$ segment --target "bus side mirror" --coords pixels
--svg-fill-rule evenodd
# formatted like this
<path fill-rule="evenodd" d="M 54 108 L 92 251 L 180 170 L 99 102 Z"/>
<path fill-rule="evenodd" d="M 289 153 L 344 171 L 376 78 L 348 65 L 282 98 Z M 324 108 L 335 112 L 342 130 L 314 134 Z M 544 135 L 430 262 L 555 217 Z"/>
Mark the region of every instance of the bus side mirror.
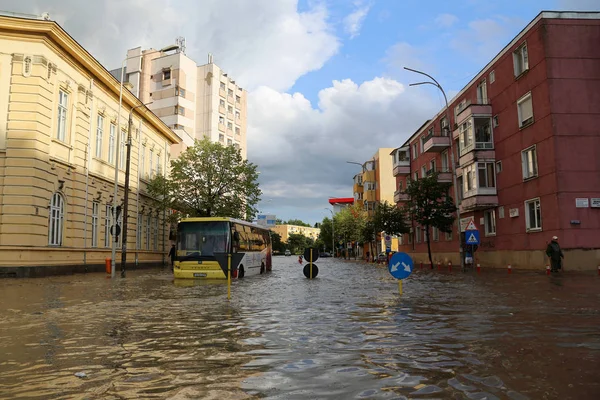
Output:
<path fill-rule="evenodd" d="M 202 238 L 202 242 L 205 243 L 206 243 L 206 238 L 204 235 Z"/>

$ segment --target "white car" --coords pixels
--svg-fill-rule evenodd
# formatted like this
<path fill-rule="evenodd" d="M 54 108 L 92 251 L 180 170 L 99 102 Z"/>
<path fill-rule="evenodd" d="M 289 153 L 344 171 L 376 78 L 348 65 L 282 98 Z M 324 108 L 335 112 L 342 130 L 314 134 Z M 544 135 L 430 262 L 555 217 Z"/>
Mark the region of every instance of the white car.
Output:
<path fill-rule="evenodd" d="M 285 250 L 285 256 L 291 256 L 291 254 L 290 250 Z"/>

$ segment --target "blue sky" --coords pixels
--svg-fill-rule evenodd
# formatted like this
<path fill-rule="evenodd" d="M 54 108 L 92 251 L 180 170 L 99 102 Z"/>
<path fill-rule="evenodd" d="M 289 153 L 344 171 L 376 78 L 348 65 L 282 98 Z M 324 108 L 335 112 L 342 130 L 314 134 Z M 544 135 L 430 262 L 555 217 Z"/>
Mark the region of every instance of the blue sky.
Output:
<path fill-rule="evenodd" d="M 356 2 L 331 0 L 326 2 L 336 34 L 343 39 L 340 51 L 325 64 L 323 68 L 300 77 L 289 91 L 302 93 L 314 103 L 319 90 L 330 85 L 333 80 L 349 78 L 356 82 L 361 82 L 380 75 L 398 78 L 406 75 L 399 65 L 390 65 L 388 50 L 397 43 L 406 43 L 414 49 L 415 57 L 430 66 L 429 73 L 433 74 L 447 91 L 459 91 L 499 51 L 542 10 L 555 10 L 559 1 L 526 0 L 522 1 L 489 1 L 467 0 L 452 2 L 436 0 L 427 1 L 411 0 L 378 0 Z M 344 29 L 343 18 L 358 8 L 354 4 L 369 8 L 358 35 L 352 38 Z M 482 31 L 470 26 L 480 22 L 484 25 L 478 29 L 484 30 L 487 23 L 487 36 L 478 38 L 476 34 Z M 299 0 L 299 11 L 305 10 L 312 1 Z M 463 51 L 457 49 L 461 42 L 467 48 Z"/>

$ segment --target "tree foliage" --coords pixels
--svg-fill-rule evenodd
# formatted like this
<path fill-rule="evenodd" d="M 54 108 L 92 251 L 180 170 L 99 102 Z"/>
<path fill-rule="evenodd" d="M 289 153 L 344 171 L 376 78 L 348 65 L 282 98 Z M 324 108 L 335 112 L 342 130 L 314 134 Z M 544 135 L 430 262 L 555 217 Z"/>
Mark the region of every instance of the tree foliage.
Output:
<path fill-rule="evenodd" d="M 408 233 L 410 229 L 406 222 L 406 215 L 402 210 L 397 207 L 392 205 L 387 202 L 384 202 L 377 205 L 372 221 L 373 225 L 373 229 L 377 232 L 384 232 L 390 235 L 398 235 Z"/>
<path fill-rule="evenodd" d="M 334 219 L 335 229 L 335 236 L 347 242 L 356 242 L 358 243 L 363 241 L 363 233 L 365 225 L 367 222 L 367 214 L 359 204 L 355 204 L 351 206 L 343 208 L 340 212 L 336 214 Z"/>
<path fill-rule="evenodd" d="M 260 200 L 261 191 L 257 181 L 258 177 L 257 166 L 242 158 L 240 151 L 232 146 L 224 146 L 205 138 L 195 142 L 194 146 L 188 147 L 178 158 L 171 161 L 171 169 L 169 177 L 156 176 L 148 185 L 148 192 L 153 197 L 161 200 L 162 207 L 175 209 L 185 215 L 194 217 L 223 216 L 252 220 L 258 211 L 256 206 Z"/>
<path fill-rule="evenodd" d="M 449 194 L 451 183 L 438 182 L 438 172 L 417 180 L 410 181 L 405 191 L 409 198 L 405 205 L 405 211 L 411 218 L 415 222 L 423 227 L 425 231 L 429 258 L 431 265 L 433 265 L 430 244 L 430 231 L 431 227 L 436 227 L 442 232 L 452 232 L 452 227 L 456 217 L 455 214 L 456 208 L 452 199 Z"/>
<path fill-rule="evenodd" d="M 297 226 L 312 227 L 310 224 L 306 223 L 301 220 L 297 219 L 291 219 L 286 222 L 282 222 L 282 224 L 293 225 Z"/>
<path fill-rule="evenodd" d="M 282 253 L 284 252 L 286 248 L 285 243 L 282 242 L 281 237 L 278 233 L 271 231 L 271 239 L 273 251 L 276 252 Z"/>
<path fill-rule="evenodd" d="M 320 246 L 325 246 L 325 248 L 332 252 L 335 250 L 330 247 L 332 244 L 332 220 L 326 216 L 322 221 L 320 225 L 320 232 L 318 242 Z"/>
<path fill-rule="evenodd" d="M 309 238 L 301 234 L 292 233 L 288 235 L 287 245 L 288 249 L 294 254 L 302 254 L 305 248 L 313 246 L 313 241 Z"/>

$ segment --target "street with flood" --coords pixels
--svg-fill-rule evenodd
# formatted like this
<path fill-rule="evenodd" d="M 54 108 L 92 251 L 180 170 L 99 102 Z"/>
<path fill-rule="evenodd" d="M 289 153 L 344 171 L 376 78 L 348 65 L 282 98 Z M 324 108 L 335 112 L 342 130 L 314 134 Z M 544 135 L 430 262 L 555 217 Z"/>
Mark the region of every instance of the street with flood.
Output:
<path fill-rule="evenodd" d="M 242 399 L 249 398 L 294 399 L 595 399 L 600 398 L 600 277 L 566 272 L 555 278 L 542 273 L 507 273 L 484 271 L 480 274 L 418 270 L 405 281 L 403 295 L 399 297 L 397 284 L 383 266 L 332 259 L 318 259 L 319 275 L 315 280 L 306 279 L 295 257 L 275 257 L 272 273 L 232 282 L 232 301 L 227 301 L 225 282 L 174 281 L 169 269 L 129 271 L 126 279 L 107 279 L 104 274 L 85 274 L 35 279 L 0 280 L 0 398 L 45 399 L 73 398 L 82 399 Z"/>

